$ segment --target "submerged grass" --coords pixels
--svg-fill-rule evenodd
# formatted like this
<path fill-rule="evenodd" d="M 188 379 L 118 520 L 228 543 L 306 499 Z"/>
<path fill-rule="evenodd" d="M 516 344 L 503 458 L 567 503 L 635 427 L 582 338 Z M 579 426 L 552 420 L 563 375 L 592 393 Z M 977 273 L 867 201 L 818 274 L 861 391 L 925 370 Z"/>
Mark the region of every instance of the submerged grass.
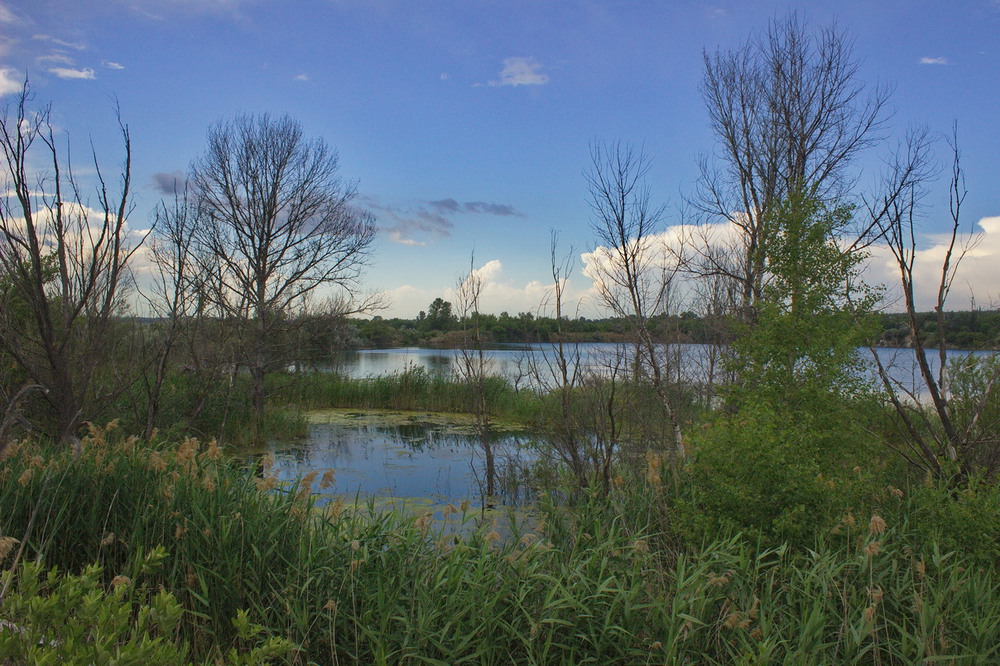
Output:
<path fill-rule="evenodd" d="M 247 659 L 269 638 L 295 647 L 269 655 L 293 663 L 777 663 L 913 663 L 928 660 L 975 664 L 1000 660 L 1000 583 L 996 569 L 912 532 L 905 520 L 874 516 L 807 550 L 764 545 L 742 535 L 722 535 L 697 545 L 678 543 L 669 529 L 668 490 L 657 475 L 620 479 L 608 497 L 584 497 L 569 505 L 541 502 L 531 521 L 484 516 L 467 505 L 446 507 L 445 525 L 426 512 L 381 512 L 336 504 L 318 509 L 309 496 L 315 477 L 284 487 L 269 475 L 255 476 L 224 461 L 217 446 L 189 440 L 148 445 L 94 428 L 79 455 L 26 443 L 0 464 L 0 564 L 24 577 L 20 563 L 38 559 L 61 570 L 101 577 L 106 589 L 120 576 L 135 582 L 134 603 L 152 603 L 163 588 L 184 610 L 169 636 L 191 660 Z M 0 605 L 0 619 L 16 625 L 31 622 L 20 604 Z M 895 515 L 919 511 L 918 499 L 906 496 Z M 161 553 L 157 567 L 147 566 L 152 551 Z"/>

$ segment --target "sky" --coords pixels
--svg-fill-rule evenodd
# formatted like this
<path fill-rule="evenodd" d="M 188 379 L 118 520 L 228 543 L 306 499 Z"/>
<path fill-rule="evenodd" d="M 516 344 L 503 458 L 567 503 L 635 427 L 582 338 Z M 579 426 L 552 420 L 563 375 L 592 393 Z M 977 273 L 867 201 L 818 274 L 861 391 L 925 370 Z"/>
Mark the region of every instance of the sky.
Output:
<path fill-rule="evenodd" d="M 1000 38 L 1000 0 L 846 0 L 783 2 L 748 0 L 607 1 L 565 0 L 0 0 L 0 103 L 11 101 L 27 75 L 37 103 L 52 103 L 53 121 L 73 147 L 74 164 L 85 176 L 91 143 L 105 168 L 117 168 L 123 156 L 115 118 L 116 103 L 133 139 L 134 230 L 148 228 L 153 208 L 204 149 L 210 125 L 239 113 L 288 114 L 301 123 L 306 137 L 320 137 L 339 151 L 342 176 L 357 185 L 356 204 L 373 212 L 380 231 L 366 276 L 366 289 L 384 292 L 391 303 L 381 316 L 413 317 L 438 296 L 453 300 L 460 277 L 474 267 L 484 279 L 482 311 L 537 312 L 550 289 L 550 236 L 557 231 L 560 255 L 570 256 L 573 269 L 567 288 L 582 315 L 600 314 L 583 262 L 595 247 L 584 175 L 593 142 L 623 141 L 639 146 L 652 161 L 648 182 L 654 201 L 665 206 L 664 226 L 680 223 L 682 203 L 696 191 L 699 158 L 712 155 L 715 145 L 698 87 L 703 75 L 703 53 L 735 48 L 774 18 L 794 11 L 814 29 L 835 23 L 851 37 L 864 84 L 892 86 L 887 139 L 858 162 L 860 190 L 874 184 L 884 160 L 906 129 L 921 124 L 944 137 L 957 124 L 969 192 L 963 210 L 965 229 L 985 234 L 954 285 L 952 309 L 1000 303 Z M 948 221 L 946 177 L 935 184 L 920 227 L 922 251 L 917 261 L 921 305 L 929 307 Z M 875 248 L 867 276 L 872 283 L 892 285 L 893 276 L 884 253 Z M 948 164 L 947 145 L 940 142 L 939 162 Z"/>

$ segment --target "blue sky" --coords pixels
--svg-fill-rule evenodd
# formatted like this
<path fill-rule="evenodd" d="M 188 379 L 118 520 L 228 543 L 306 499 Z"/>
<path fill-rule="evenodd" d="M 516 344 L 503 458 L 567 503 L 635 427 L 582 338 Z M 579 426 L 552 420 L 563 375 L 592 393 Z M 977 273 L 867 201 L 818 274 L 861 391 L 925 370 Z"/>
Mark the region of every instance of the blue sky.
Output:
<path fill-rule="evenodd" d="M 517 312 L 537 308 L 548 283 L 549 230 L 559 230 L 563 251 L 585 252 L 593 247 L 584 177 L 591 140 L 622 140 L 641 144 L 654 161 L 649 181 L 656 199 L 668 205 L 667 223 L 679 221 L 675 209 L 695 187 L 698 156 L 712 151 L 713 141 L 698 91 L 704 49 L 731 48 L 791 9 L 817 28 L 835 21 L 853 37 L 863 82 L 893 85 L 891 131 L 898 137 L 915 122 L 945 134 L 957 120 L 968 181 L 965 222 L 989 232 L 955 290 L 954 308 L 966 307 L 972 289 L 981 305 L 1000 298 L 1000 189 L 996 188 L 1000 151 L 1000 2 L 992 0 L 778 2 L 685 0 L 674 2 L 331 0 L 272 1 L 262 0 L 0 0 L 0 91 L 8 100 L 27 72 L 38 101 L 52 101 L 56 125 L 68 133 L 80 165 L 91 140 L 105 164 L 120 160 L 113 114 L 115 97 L 132 134 L 137 206 L 130 223 L 136 228 L 148 227 L 149 212 L 163 194 L 157 185 L 182 172 L 203 149 L 210 124 L 238 112 L 288 113 L 339 150 L 343 176 L 358 182 L 358 202 L 373 211 L 382 229 L 368 277 L 370 288 L 387 291 L 394 303 L 385 315 L 413 316 L 437 296 L 448 296 L 473 257 L 487 282 L 484 310 Z M 948 213 L 942 181 L 937 206 L 924 221 L 927 270 L 932 271 L 936 238 Z M 862 187 L 874 177 L 889 143 L 860 162 Z M 572 294 L 586 298 L 591 285 L 578 264 L 570 283 Z M 875 257 L 872 280 L 890 279 Z"/>

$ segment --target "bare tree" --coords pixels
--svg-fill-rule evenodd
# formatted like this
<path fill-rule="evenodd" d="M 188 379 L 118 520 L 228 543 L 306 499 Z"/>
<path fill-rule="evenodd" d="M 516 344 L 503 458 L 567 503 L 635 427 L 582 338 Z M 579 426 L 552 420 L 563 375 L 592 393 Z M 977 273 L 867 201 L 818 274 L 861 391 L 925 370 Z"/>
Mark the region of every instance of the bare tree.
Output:
<path fill-rule="evenodd" d="M 131 144 L 127 126 L 117 117 L 125 153 L 117 189 L 110 189 L 95 151 L 92 155 L 96 185 L 93 199 L 84 196 L 83 188 L 58 145 L 50 119 L 50 108 L 29 109 L 31 95 L 27 81 L 13 104 L 6 109 L 0 123 L 0 141 L 5 159 L 5 194 L 0 202 L 0 272 L 10 287 L 4 290 L 6 301 L 0 309 L 0 343 L 33 382 L 46 390 L 41 393 L 52 417 L 56 437 L 72 442 L 82 421 L 95 417 L 124 386 L 99 371 L 102 363 L 115 357 L 116 342 L 128 336 L 111 333 L 125 307 L 123 293 L 131 281 L 127 263 L 138 246 L 129 242 Z M 35 164 L 45 164 L 40 172 L 31 172 Z"/>
<path fill-rule="evenodd" d="M 496 457 L 491 437 L 491 423 L 486 388 L 486 383 L 492 369 L 492 360 L 485 355 L 481 330 L 479 307 L 484 283 L 481 273 L 475 269 L 473 255 L 468 273 L 459 280 L 456 292 L 456 304 L 462 328 L 462 345 L 460 349 L 458 373 L 470 389 L 473 399 L 474 428 L 484 455 L 486 482 L 483 509 L 496 493 Z"/>
<path fill-rule="evenodd" d="M 151 296 L 146 299 L 153 311 L 160 319 L 154 342 L 155 351 L 150 374 L 143 376 L 146 396 L 144 437 L 149 438 L 155 428 L 160 410 L 162 388 L 178 343 L 185 328 L 189 326 L 198 306 L 199 296 L 202 292 L 194 249 L 195 231 L 199 222 L 197 210 L 189 198 L 186 185 L 179 190 L 176 184 L 173 203 L 162 202 L 156 209 L 153 236 L 149 245 L 149 255 L 156 269 Z"/>
<path fill-rule="evenodd" d="M 628 145 L 616 144 L 594 144 L 591 148 L 592 165 L 586 173 L 592 216 L 592 225 L 599 244 L 591 270 L 601 298 L 614 315 L 627 321 L 634 336 L 637 366 L 649 379 L 664 409 L 672 431 L 674 456 L 682 459 L 685 453 L 679 418 L 668 388 L 671 370 L 667 346 L 657 341 L 651 327 L 652 317 L 669 312 L 673 284 L 679 268 L 675 257 L 656 236 L 663 208 L 652 208 L 650 191 L 644 180 L 651 163 L 643 152 Z"/>
<path fill-rule="evenodd" d="M 203 263 L 199 268 L 206 279 L 208 296 L 218 315 L 240 328 L 247 352 L 245 360 L 252 379 L 253 432 L 260 437 L 265 398 L 264 374 L 286 362 L 291 345 L 284 333 L 290 319 L 314 290 L 332 286 L 354 294 L 377 232 L 371 216 L 352 207 L 355 188 L 340 178 L 338 154 L 321 139 L 306 140 L 299 123 L 286 116 L 278 118 L 267 115 L 240 115 L 211 127 L 207 150 L 191 167 L 191 182 L 202 221 L 197 236 L 198 254 Z"/>
<path fill-rule="evenodd" d="M 952 162 L 949 186 L 949 207 L 950 227 L 934 304 L 937 343 L 930 345 L 916 306 L 914 265 L 918 252 L 916 225 L 920 217 L 929 171 L 930 140 L 925 129 L 910 133 L 889 169 L 883 196 L 867 202 L 868 214 L 878 225 L 899 271 L 900 285 L 907 325 L 913 345 L 920 381 L 916 388 L 908 388 L 894 379 L 877 353 L 872 350 L 879 374 L 895 411 L 904 443 L 898 450 L 910 462 L 937 478 L 947 478 L 954 482 L 965 480 L 978 468 L 992 475 L 1000 464 L 1000 439 L 997 434 L 997 414 L 990 415 L 1000 380 L 1000 364 L 983 364 L 971 393 L 956 401 L 949 372 L 975 370 L 975 360 L 970 356 L 957 365 L 947 363 L 948 338 L 945 323 L 945 305 L 961 262 L 980 240 L 980 236 L 963 232 L 960 215 L 966 192 L 956 130 L 951 140 Z M 938 373 L 931 366 L 927 354 L 936 353 L 938 357 Z M 928 408 L 922 403 L 924 391 L 931 401 Z"/>
<path fill-rule="evenodd" d="M 753 305 L 760 299 L 766 279 L 765 220 L 774 206 L 796 191 L 808 191 L 822 202 L 842 199 L 853 184 L 851 165 L 858 154 L 880 140 L 890 90 L 879 85 L 869 90 L 858 80 L 859 64 L 853 57 L 851 39 L 835 25 L 810 33 L 795 13 L 773 20 L 765 33 L 752 36 L 738 49 L 704 54 L 705 72 L 701 90 L 718 147 L 713 159 L 703 158 L 698 193 L 693 202 L 696 211 L 712 220 L 729 222 L 739 230 L 735 243 L 723 252 L 710 252 L 710 239 L 693 239 L 687 267 L 700 275 L 720 275 L 736 282 L 741 295 L 740 316 L 752 320 Z M 856 240 L 870 241 L 870 227 L 852 230 Z"/>

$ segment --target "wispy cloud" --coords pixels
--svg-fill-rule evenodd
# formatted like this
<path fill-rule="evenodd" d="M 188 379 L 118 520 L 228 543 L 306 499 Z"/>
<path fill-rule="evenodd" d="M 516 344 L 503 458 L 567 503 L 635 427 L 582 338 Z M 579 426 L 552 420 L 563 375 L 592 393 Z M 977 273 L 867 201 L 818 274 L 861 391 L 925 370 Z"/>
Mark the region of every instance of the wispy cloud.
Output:
<path fill-rule="evenodd" d="M 17 18 L 11 10 L 2 4 L 0 4 L 0 23 L 14 23 L 19 22 Z"/>
<path fill-rule="evenodd" d="M 20 92 L 23 85 L 23 74 L 12 68 L 0 68 L 0 96 Z"/>
<path fill-rule="evenodd" d="M 512 205 L 486 202 L 460 202 L 452 198 L 433 201 L 420 201 L 403 205 L 384 204 L 375 197 L 363 197 L 361 203 L 375 214 L 382 230 L 391 241 L 404 245 L 423 246 L 450 235 L 455 225 L 453 217 L 465 214 L 474 214 L 524 217 Z"/>
<path fill-rule="evenodd" d="M 293 77 L 294 81 L 306 82 L 310 80 L 310 76 L 305 73 L 301 73 Z"/>
<path fill-rule="evenodd" d="M 949 63 L 946 57 L 928 57 L 924 56 L 919 60 L 919 64 L 928 65 L 948 65 Z"/>
<path fill-rule="evenodd" d="M 124 70 L 125 66 L 117 62 L 105 60 L 100 61 L 103 66 L 109 69 L 116 70 Z"/>
<path fill-rule="evenodd" d="M 43 55 L 36 58 L 36 63 L 40 65 L 53 65 L 57 64 L 66 65 L 74 65 L 74 59 L 64 54 L 54 53 L 53 54 Z"/>
<path fill-rule="evenodd" d="M 94 69 L 88 68 L 77 69 L 61 67 L 57 67 L 55 68 L 49 68 L 48 71 L 63 79 L 69 79 L 92 80 L 96 78 Z"/>
<path fill-rule="evenodd" d="M 549 81 L 548 75 L 540 71 L 544 67 L 534 57 L 511 57 L 503 60 L 503 68 L 499 75 L 499 80 L 493 80 L 489 82 L 489 86 L 503 86 L 542 85 Z"/>
<path fill-rule="evenodd" d="M 46 34 L 37 34 L 33 36 L 33 40 L 46 41 L 61 47 L 68 48 L 75 50 L 83 50 L 86 48 L 85 44 L 66 41 Z"/>

